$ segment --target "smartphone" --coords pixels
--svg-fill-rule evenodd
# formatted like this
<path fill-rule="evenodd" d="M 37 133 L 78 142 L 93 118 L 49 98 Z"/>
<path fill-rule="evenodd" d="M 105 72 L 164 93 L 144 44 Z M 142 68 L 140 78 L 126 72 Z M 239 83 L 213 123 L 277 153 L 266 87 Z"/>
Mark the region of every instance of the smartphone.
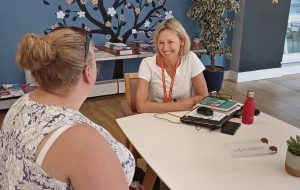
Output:
<path fill-rule="evenodd" d="M 240 127 L 241 123 L 234 122 L 230 121 L 227 121 L 221 129 L 221 132 L 226 134 L 233 135 L 234 135 L 238 128 Z"/>

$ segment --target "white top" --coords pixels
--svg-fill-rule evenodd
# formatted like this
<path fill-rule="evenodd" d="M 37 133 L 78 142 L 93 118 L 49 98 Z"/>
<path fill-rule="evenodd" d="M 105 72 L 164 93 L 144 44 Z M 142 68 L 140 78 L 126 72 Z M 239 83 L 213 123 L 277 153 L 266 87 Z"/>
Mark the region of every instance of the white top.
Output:
<path fill-rule="evenodd" d="M 181 63 L 177 69 L 174 83 L 172 95 L 172 99 L 180 99 L 191 96 L 192 88 L 192 83 L 191 79 L 201 73 L 205 68 L 200 60 L 195 53 L 191 52 L 181 58 Z M 138 73 L 138 77 L 143 79 L 149 82 L 149 101 L 163 102 L 164 98 L 164 94 L 162 80 L 162 71 L 160 67 L 156 63 L 156 56 L 151 56 L 153 57 L 148 57 L 143 59 L 140 65 Z M 169 75 L 165 69 L 165 79 L 167 94 L 169 93 L 169 90 L 172 79 L 172 76 Z"/>
<path fill-rule="evenodd" d="M 219 130 L 215 131 L 211 131 L 205 128 L 197 129 L 194 125 L 180 124 L 175 124 L 163 119 L 159 119 L 154 116 L 167 119 L 174 122 L 179 122 L 179 118 L 166 114 L 143 113 L 132 116 L 117 119 L 117 122 L 127 137 L 143 158 L 160 178 L 170 189 L 179 190 L 197 189 L 214 190 L 299 190 L 300 179 L 290 175 L 285 171 L 285 160 L 287 148 L 286 140 L 293 136 L 300 133 L 300 129 L 290 125 L 266 114 L 262 113 L 254 118 L 254 125 L 241 125 L 234 135 L 223 134 Z M 270 154 L 237 158 L 232 157 L 225 146 L 228 143 L 237 143 L 263 139 L 263 137 L 268 139 L 270 145 L 276 146 L 279 151 L 275 154 Z M 181 117 L 187 112 L 171 112 Z"/>
<path fill-rule="evenodd" d="M 0 189 L 10 190 L 17 189 L 34 189 L 63 190 L 72 189 L 71 184 L 60 181 L 48 175 L 41 167 L 43 157 L 42 153 L 37 161 L 35 156 L 36 150 L 41 141 L 45 138 L 45 136 L 55 130 L 59 132 L 64 127 L 73 126 L 77 124 L 86 124 L 96 129 L 99 134 L 106 140 L 111 148 L 117 156 L 123 169 L 125 175 L 129 186 L 133 178 L 135 167 L 135 161 L 129 150 L 122 144 L 115 140 L 109 132 L 105 129 L 90 120 L 76 110 L 42 104 L 32 101 L 27 94 L 26 94 L 15 102 L 7 113 L 3 122 L 3 125 L 0 131 Z M 52 140 L 48 139 L 51 145 Z M 56 137 L 53 133 L 51 137 Z M 47 149 L 46 145 L 43 146 Z"/>

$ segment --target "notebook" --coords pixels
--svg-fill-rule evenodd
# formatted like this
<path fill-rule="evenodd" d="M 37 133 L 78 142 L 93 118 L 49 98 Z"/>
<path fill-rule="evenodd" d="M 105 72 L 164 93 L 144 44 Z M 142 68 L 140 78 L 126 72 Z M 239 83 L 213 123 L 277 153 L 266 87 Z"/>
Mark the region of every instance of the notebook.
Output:
<path fill-rule="evenodd" d="M 228 100 L 222 99 L 215 97 L 205 97 L 200 103 L 201 105 L 206 106 L 214 110 L 227 111 L 231 110 L 232 109 L 238 105 L 238 102 L 234 100 Z"/>

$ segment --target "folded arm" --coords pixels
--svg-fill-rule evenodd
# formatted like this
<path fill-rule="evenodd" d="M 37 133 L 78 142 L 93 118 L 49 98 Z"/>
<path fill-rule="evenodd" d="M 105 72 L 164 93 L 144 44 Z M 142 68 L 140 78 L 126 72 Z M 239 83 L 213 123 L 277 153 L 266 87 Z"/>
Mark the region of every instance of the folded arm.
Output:
<path fill-rule="evenodd" d="M 194 87 L 195 92 L 195 96 L 187 98 L 174 102 L 152 102 L 148 100 L 149 86 L 149 82 L 143 79 L 138 79 L 137 92 L 136 100 L 137 110 L 139 113 L 148 112 L 156 113 L 163 112 L 180 111 L 189 110 L 204 97 L 208 95 L 206 83 L 202 73 L 192 78 L 192 82 Z"/>

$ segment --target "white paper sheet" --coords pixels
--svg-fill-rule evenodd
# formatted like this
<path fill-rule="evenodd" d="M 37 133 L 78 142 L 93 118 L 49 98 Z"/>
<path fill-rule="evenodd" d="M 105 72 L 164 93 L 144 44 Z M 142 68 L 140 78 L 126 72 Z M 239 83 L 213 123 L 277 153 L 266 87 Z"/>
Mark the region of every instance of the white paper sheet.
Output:
<path fill-rule="evenodd" d="M 214 110 L 213 115 L 211 116 L 205 116 L 201 114 L 197 113 L 197 107 L 185 115 L 193 117 L 206 119 L 218 121 L 222 120 L 226 115 L 227 117 L 227 114 L 219 112 Z"/>
<path fill-rule="evenodd" d="M 260 140 L 252 140 L 254 141 L 249 141 L 230 143 L 226 143 L 225 146 L 233 158 L 234 157 L 241 157 L 256 156 L 258 155 L 273 154 L 277 152 L 269 149 L 270 145 L 266 143 L 264 143 Z"/>

